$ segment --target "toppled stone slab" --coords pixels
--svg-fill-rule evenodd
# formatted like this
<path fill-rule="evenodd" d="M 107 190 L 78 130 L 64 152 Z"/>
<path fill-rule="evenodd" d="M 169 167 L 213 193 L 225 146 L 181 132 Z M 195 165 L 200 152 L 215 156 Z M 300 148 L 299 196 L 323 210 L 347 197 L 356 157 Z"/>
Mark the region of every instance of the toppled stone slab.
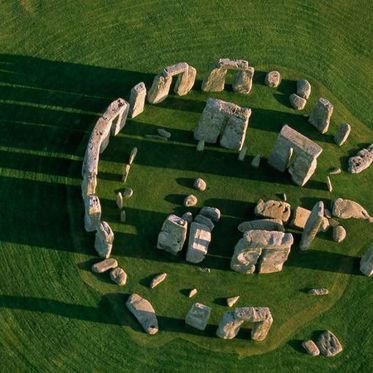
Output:
<path fill-rule="evenodd" d="M 324 217 L 324 203 L 320 200 L 313 208 L 309 217 L 305 225 L 301 238 L 300 244 L 299 246 L 301 250 L 305 250 L 309 249 L 312 242 L 316 236 L 319 231 L 323 221 Z"/>
<path fill-rule="evenodd" d="M 97 228 L 95 238 L 95 248 L 99 256 L 106 258 L 109 258 L 111 253 L 114 239 L 114 234 L 111 228 L 107 222 L 104 221 L 103 220 Z"/>
<path fill-rule="evenodd" d="M 327 190 L 330 192 L 334 191 L 333 190 L 333 188 L 330 177 L 328 176 L 326 176 L 326 182 Z"/>
<path fill-rule="evenodd" d="M 276 142 L 268 159 L 268 163 L 279 171 L 284 173 L 287 168 L 295 184 L 302 186 L 306 184 L 317 168 L 317 159 L 323 150 L 319 145 L 293 129 L 287 125 L 284 125 L 281 130 Z"/>
<path fill-rule="evenodd" d="M 199 213 L 204 216 L 208 217 L 210 219 L 215 223 L 219 222 L 219 221 L 221 217 L 221 213 L 219 209 L 215 207 L 203 206 Z"/>
<path fill-rule="evenodd" d="M 167 277 L 167 273 L 162 273 L 160 274 L 155 276 L 152 280 L 150 284 L 150 288 L 152 289 L 154 288 L 164 281 Z"/>
<path fill-rule="evenodd" d="M 332 215 L 338 218 L 345 219 L 355 218 L 356 219 L 364 219 L 370 221 L 368 222 L 373 222 L 373 218 L 369 214 L 361 205 L 354 201 L 346 199 L 339 198 L 334 201 L 332 211 Z"/>
<path fill-rule="evenodd" d="M 245 108 L 232 103 L 217 99 L 209 98 L 204 109 L 197 126 L 194 131 L 194 138 L 198 141 L 204 140 L 207 143 L 216 143 L 220 136 L 220 145 L 226 148 L 239 151 L 241 150 L 244 144 L 250 116 L 251 116 L 251 109 Z"/>
<path fill-rule="evenodd" d="M 293 214 L 292 219 L 290 223 L 290 226 L 300 229 L 304 229 L 307 221 L 310 216 L 311 212 L 311 210 L 306 209 L 302 207 L 298 206 L 293 210 Z M 325 232 L 329 227 L 329 222 L 327 218 L 328 217 L 324 217 L 322 223 L 319 230 Z M 325 214 L 325 210 L 324 208 L 324 212 Z"/>
<path fill-rule="evenodd" d="M 232 311 L 227 311 L 221 319 L 216 333 L 218 337 L 225 339 L 231 339 L 235 338 L 239 331 L 241 326 L 245 321 L 254 323 L 251 332 L 251 339 L 258 341 L 263 341 L 267 336 L 273 322 L 273 319 L 269 307 L 239 307 Z"/>
<path fill-rule="evenodd" d="M 327 295 L 329 294 L 329 290 L 326 288 L 313 288 L 308 291 L 308 294 L 316 296 L 322 296 Z"/>
<path fill-rule="evenodd" d="M 373 244 L 371 244 L 367 250 L 361 258 L 360 263 L 360 271 L 365 275 L 369 277 L 373 275 Z"/>
<path fill-rule="evenodd" d="M 106 120 L 111 128 L 111 135 L 116 136 L 125 125 L 129 110 L 130 107 L 128 102 L 121 98 L 119 98 L 112 102 L 108 107 L 102 117 Z"/>
<path fill-rule="evenodd" d="M 103 273 L 111 269 L 117 268 L 118 267 L 118 263 L 116 259 L 112 258 L 108 258 L 108 259 L 103 260 L 92 265 L 92 272 L 99 273 Z"/>
<path fill-rule="evenodd" d="M 194 289 L 191 289 L 188 295 L 188 298 L 191 298 L 195 296 L 196 294 L 197 296 L 198 290 L 196 288 L 192 288 Z"/>
<path fill-rule="evenodd" d="M 339 225 L 335 227 L 333 227 L 333 239 L 334 241 L 339 243 L 343 241 L 346 237 L 347 234 L 345 229 L 343 226 Z"/>
<path fill-rule="evenodd" d="M 110 277 L 113 282 L 120 286 L 124 286 L 126 283 L 127 279 L 127 275 L 125 271 L 121 268 L 119 267 L 115 267 L 117 268 L 112 269 L 110 273 Z"/>
<path fill-rule="evenodd" d="M 284 232 L 284 228 L 283 223 L 281 219 L 259 219 L 257 220 L 245 221 L 239 224 L 238 229 L 240 232 L 244 233 L 245 231 L 252 230 L 256 230 L 277 231 Z"/>
<path fill-rule="evenodd" d="M 130 106 L 129 115 L 130 118 L 133 118 L 139 115 L 144 111 L 145 101 L 146 96 L 147 92 L 144 82 L 140 82 L 131 89 L 129 103 Z"/>
<path fill-rule="evenodd" d="M 127 299 L 126 305 L 129 310 L 135 317 L 144 329 L 149 335 L 153 335 L 157 333 L 159 329 L 158 326 L 158 321 L 153 307 L 149 301 L 143 298 L 137 294 L 133 294 Z"/>
<path fill-rule="evenodd" d="M 201 303 L 194 303 L 191 308 L 187 314 L 185 319 L 185 323 L 199 330 L 203 331 L 205 330 L 209 320 L 211 313 L 211 308 Z"/>
<path fill-rule="evenodd" d="M 315 343 L 312 340 L 302 341 L 302 346 L 309 355 L 314 356 L 318 356 L 320 353 L 319 349 Z"/>
<path fill-rule="evenodd" d="M 334 141 L 338 146 L 342 146 L 347 140 L 350 134 L 351 130 L 351 126 L 347 123 L 342 123 L 338 128 L 338 129 L 334 137 Z"/>
<path fill-rule="evenodd" d="M 373 144 L 372 144 L 368 146 L 370 147 L 364 148 L 358 152 L 356 156 L 350 157 L 348 163 L 349 165 L 348 172 L 355 174 L 359 173 L 366 169 L 370 167 L 373 161 Z"/>
<path fill-rule="evenodd" d="M 296 91 L 297 95 L 307 100 L 310 97 L 311 93 L 311 85 L 308 80 L 298 80 L 297 83 L 297 87 Z"/>
<path fill-rule="evenodd" d="M 301 97 L 294 93 L 289 96 L 289 100 L 292 107 L 297 110 L 303 110 L 307 102 L 307 100 Z"/>
<path fill-rule="evenodd" d="M 265 84 L 270 87 L 274 88 L 278 87 L 281 81 L 281 77 L 280 72 L 276 71 L 271 71 L 266 74 L 265 80 Z"/>
<path fill-rule="evenodd" d="M 128 165 L 132 165 L 132 164 L 134 161 L 136 157 L 138 152 L 138 148 L 137 147 L 133 147 L 135 148 L 132 148 L 130 154 L 128 162 Z"/>
<path fill-rule="evenodd" d="M 289 203 L 283 201 L 279 201 L 273 200 L 264 201 L 260 199 L 257 204 L 254 211 L 255 215 L 260 216 L 266 218 L 279 219 L 285 223 L 289 220 L 291 212 L 291 207 Z"/>
<path fill-rule="evenodd" d="M 186 261 L 193 263 L 198 263 L 202 262 L 207 254 L 209 245 L 211 241 L 211 234 L 210 230 L 206 226 L 196 222 L 193 222 L 190 227 L 188 246 L 186 257 Z"/>
<path fill-rule="evenodd" d="M 169 139 L 171 138 L 172 134 L 168 131 L 162 128 L 158 128 L 160 129 L 157 129 L 158 134 L 163 137 Z"/>
<path fill-rule="evenodd" d="M 171 213 L 166 219 L 162 226 L 161 230 L 158 236 L 157 248 L 171 253 L 175 255 L 182 250 L 186 239 L 188 225 L 187 221 Z"/>
<path fill-rule="evenodd" d="M 194 221 L 198 223 L 206 226 L 210 231 L 211 232 L 214 228 L 214 223 L 207 217 L 203 215 L 199 214 L 195 217 Z"/>
<path fill-rule="evenodd" d="M 197 178 L 194 182 L 193 187 L 196 189 L 200 191 L 205 191 L 207 186 L 206 182 L 201 178 Z"/>
<path fill-rule="evenodd" d="M 317 130 L 323 134 L 327 132 L 329 127 L 331 117 L 333 112 L 333 106 L 326 98 L 320 97 L 315 106 L 309 117 L 309 121 Z"/>
<path fill-rule="evenodd" d="M 240 298 L 240 296 L 233 296 L 235 297 L 231 297 L 227 298 L 227 306 L 229 307 L 233 307 L 233 305 L 235 305 L 238 301 Z"/>
<path fill-rule="evenodd" d="M 195 206 L 198 202 L 198 200 L 196 196 L 192 194 L 189 194 L 184 200 L 184 206 L 187 207 L 191 207 Z"/>
<path fill-rule="evenodd" d="M 88 196 L 84 200 L 85 210 L 84 225 L 85 229 L 87 232 L 91 232 L 95 231 L 98 227 L 100 223 L 101 219 L 101 208 L 100 201 L 97 195 L 93 194 Z"/>
<path fill-rule="evenodd" d="M 327 357 L 331 357 L 336 355 L 342 352 L 343 348 L 339 340 L 338 339 L 331 331 L 327 330 L 320 335 L 316 343 L 322 355 L 326 356 Z"/>
<path fill-rule="evenodd" d="M 258 273 L 271 273 L 281 271 L 284 263 L 287 259 L 294 241 L 292 234 L 276 231 L 254 230 L 249 230 L 244 233 L 243 238 L 239 240 L 235 247 L 231 262 L 231 269 L 237 272 L 248 274 L 254 273 L 258 264 Z"/>

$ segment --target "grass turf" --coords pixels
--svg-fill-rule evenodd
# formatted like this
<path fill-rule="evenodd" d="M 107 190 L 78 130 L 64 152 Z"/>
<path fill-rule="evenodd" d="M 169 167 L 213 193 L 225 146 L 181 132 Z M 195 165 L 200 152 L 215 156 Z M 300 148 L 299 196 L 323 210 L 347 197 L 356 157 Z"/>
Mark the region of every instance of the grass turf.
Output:
<path fill-rule="evenodd" d="M 63 2 L 57 6 L 31 2 L 1 4 L 4 23 L 0 36 L 1 56 L 0 61 L 1 189 L 2 223 L 0 235 L 2 256 L 0 310 L 2 369 L 20 371 L 107 371 L 111 369 L 126 371 L 185 371 L 192 368 L 232 371 L 245 368 L 288 371 L 309 370 L 368 371 L 371 364 L 372 320 L 369 312 L 373 302 L 367 278 L 358 275 L 358 256 L 372 237 L 368 222 L 343 222 L 349 232 L 346 242 L 337 245 L 321 234 L 310 252 L 300 253 L 295 246 L 283 273 L 264 276 L 241 276 L 229 270 L 229 259 L 239 235 L 235 230 L 237 223 L 250 216 L 253 204 L 260 197 L 275 198 L 277 193 L 285 191 L 291 203 L 311 207 L 316 200 L 328 201 L 337 196 L 355 198 L 373 212 L 370 188 L 371 170 L 358 175 L 343 174 L 332 179 L 335 189 L 331 195 L 325 189 L 324 182 L 327 168 L 341 163 L 346 168 L 347 157 L 372 138 L 371 115 L 369 109 L 372 81 L 368 73 L 371 64 L 369 16 L 370 4 L 362 3 L 360 7 L 346 2 L 283 2 L 187 3 L 141 2 L 121 4 L 92 2 Z M 111 100 L 119 96 L 127 97 L 131 87 L 142 79 L 149 86 L 155 73 L 167 64 L 185 60 L 198 68 L 200 80 L 213 60 L 223 56 L 247 58 L 257 69 L 252 95 L 246 97 L 227 92 L 211 95 L 198 91 L 199 81 L 191 94 L 182 98 L 172 96 L 162 105 L 147 106 L 145 113 L 128 124 L 101 157 L 98 193 L 103 205 L 104 217 L 116 231 L 114 254 L 129 274 L 129 284 L 121 290 L 109 282 L 106 276 L 94 276 L 88 271 L 94 257 L 92 236 L 82 232 L 82 206 L 79 187 L 81 161 L 89 132 L 97 117 Z M 213 268 L 210 274 L 200 273 L 197 268 L 154 249 L 155 237 L 165 216 L 172 211 L 181 212 L 180 203 L 197 176 L 206 177 L 209 190 L 198 195 L 200 202 L 219 206 L 225 215 L 216 228 L 208 257 L 203 265 Z M 211 146 L 202 154 L 196 153 L 191 133 L 209 96 L 217 97 L 252 107 L 253 113 L 247 139 L 250 157 L 245 163 L 237 162 L 233 153 Z M 280 128 L 287 122 L 324 147 L 316 176 L 302 189 L 292 184 L 289 177 L 276 173 L 266 166 L 255 172 L 249 166 L 250 158 L 257 153 L 268 154 Z M 258 344 L 249 341 L 247 328 L 233 342 L 214 338 L 215 326 L 225 310 L 221 298 L 241 293 L 240 304 L 270 305 L 276 321 L 266 342 Z M 335 106 L 330 134 L 342 120 L 352 123 L 353 131 L 348 143 L 340 149 L 333 144 L 331 135 L 321 136 L 298 114 L 288 107 L 287 96 L 294 90 L 296 78 L 309 78 L 314 88 L 306 113 L 319 95 L 326 95 Z M 147 338 L 124 308 L 125 294 L 136 290 L 153 301 L 160 318 L 161 333 L 154 338 Z M 312 359 L 301 352 L 300 341 L 325 328 L 331 328 L 341 339 L 347 351 L 334 359 Z M 120 188 L 121 165 L 134 145 L 139 147 L 139 155 L 128 182 L 136 192 L 127 205 L 128 225 L 118 224 L 118 213 L 114 201 L 114 190 Z M 183 326 L 183 319 L 192 302 L 185 297 L 185 290 L 195 286 L 200 290 L 199 300 L 214 307 L 207 333 L 198 333 Z M 274 67 L 281 71 L 284 80 L 277 91 L 262 85 L 265 72 Z M 141 135 L 154 132 L 160 126 L 170 129 L 174 136 L 169 143 L 144 140 Z M 319 299 L 310 298 L 301 290 L 310 286 L 328 286 L 333 290 L 330 297 Z M 149 275 L 166 270 L 170 276 L 166 283 L 151 292 L 146 287 Z"/>

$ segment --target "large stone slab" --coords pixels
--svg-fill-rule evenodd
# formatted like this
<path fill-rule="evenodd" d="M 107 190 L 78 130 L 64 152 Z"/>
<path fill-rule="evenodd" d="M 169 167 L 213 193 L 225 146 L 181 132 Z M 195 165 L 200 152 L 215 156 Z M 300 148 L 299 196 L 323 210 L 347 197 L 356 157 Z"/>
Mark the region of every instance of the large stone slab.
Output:
<path fill-rule="evenodd" d="M 272 219 L 268 218 L 270 219 L 260 219 L 248 221 L 245 221 L 239 224 L 238 229 L 240 232 L 244 233 L 245 231 L 252 230 L 260 230 L 275 231 L 279 231 L 284 232 L 284 228 L 283 223 L 281 219 Z"/>
<path fill-rule="evenodd" d="M 103 273 L 111 269 L 117 268 L 118 267 L 118 263 L 116 259 L 112 258 L 107 258 L 109 259 L 105 259 L 92 265 L 92 272 L 99 273 Z"/>
<path fill-rule="evenodd" d="M 323 134 L 327 132 L 329 127 L 330 121 L 333 111 L 333 106 L 326 98 L 320 97 L 315 106 L 309 117 L 309 121 L 317 130 Z"/>
<path fill-rule="evenodd" d="M 205 330 L 209 320 L 211 313 L 211 307 L 209 307 L 201 303 L 194 303 L 191 308 L 187 314 L 185 319 L 185 323 L 197 329 L 202 331 Z"/>
<path fill-rule="evenodd" d="M 182 250 L 186 239 L 187 233 L 188 222 L 185 220 L 171 213 L 166 219 L 163 224 L 160 232 L 158 236 L 157 248 L 171 253 L 175 255 Z"/>
<path fill-rule="evenodd" d="M 334 138 L 335 143 L 339 146 L 342 146 L 347 140 L 350 134 L 351 130 L 351 126 L 347 123 L 342 123 L 338 128 Z M 373 159 L 373 155 L 372 153 L 372 157 Z"/>
<path fill-rule="evenodd" d="M 306 225 L 306 223 L 311 214 L 311 210 L 299 206 L 294 209 L 293 208 L 292 219 L 290 222 L 290 226 L 299 229 L 304 229 Z M 328 218 L 324 217 L 321 225 L 320 228 L 321 231 L 326 231 L 329 227 L 329 223 Z"/>
<path fill-rule="evenodd" d="M 163 74 L 159 74 L 155 76 L 155 77 L 152 84 L 147 96 L 148 102 L 152 104 L 156 104 L 161 102 L 165 100 L 168 96 L 172 81 L 172 76 L 170 75 L 164 76 Z"/>
<path fill-rule="evenodd" d="M 260 216 L 265 218 L 278 219 L 285 223 L 289 220 L 291 212 L 291 208 L 290 204 L 284 201 L 280 201 L 272 200 L 264 201 L 260 199 L 257 204 L 254 210 L 255 215 Z"/>
<path fill-rule="evenodd" d="M 322 355 L 326 356 L 327 357 L 332 357 L 338 354 L 343 351 L 343 347 L 338 339 L 331 331 L 327 330 L 321 334 L 318 339 L 316 343 Z"/>
<path fill-rule="evenodd" d="M 97 228 L 95 238 L 95 248 L 99 256 L 106 258 L 109 258 L 112 250 L 112 247 L 114 239 L 114 234 L 111 228 L 107 222 L 104 221 L 103 220 Z"/>
<path fill-rule="evenodd" d="M 187 253 L 186 254 L 186 261 L 193 263 L 199 263 L 203 261 L 208 251 L 208 247 L 211 241 L 211 233 L 208 227 L 202 224 L 195 222 L 193 222 L 190 227 Z"/>
<path fill-rule="evenodd" d="M 301 237 L 300 246 L 300 250 L 307 250 L 310 246 L 316 235 L 319 231 L 323 221 L 324 217 L 324 203 L 320 200 L 313 208 L 306 223 Z"/>
<path fill-rule="evenodd" d="M 334 201 L 333 206 L 332 213 L 335 217 L 343 219 L 349 219 L 351 218 L 367 220 L 370 222 L 373 222 L 373 217 L 371 217 L 365 208 L 358 203 L 354 201 L 347 199 L 338 198 Z"/>
<path fill-rule="evenodd" d="M 141 82 L 137 84 L 131 89 L 129 103 L 130 106 L 129 115 L 130 118 L 133 118 L 139 115 L 144 111 L 146 95 L 147 93 L 146 87 L 144 82 Z"/>
<path fill-rule="evenodd" d="M 364 148 L 358 152 L 356 156 L 351 157 L 348 162 L 349 166 L 348 168 L 348 172 L 355 174 L 359 173 L 370 167 L 373 162 L 373 143 L 366 148 Z"/>

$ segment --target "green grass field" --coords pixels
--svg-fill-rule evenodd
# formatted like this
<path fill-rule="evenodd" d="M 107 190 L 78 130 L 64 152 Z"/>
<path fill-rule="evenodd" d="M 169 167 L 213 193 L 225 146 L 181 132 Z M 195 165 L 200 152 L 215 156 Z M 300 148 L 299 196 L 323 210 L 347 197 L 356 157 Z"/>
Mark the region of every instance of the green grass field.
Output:
<path fill-rule="evenodd" d="M 373 5 L 368 1 L 85 1 L 22 1 L 1 2 L 0 61 L 0 372 L 184 372 L 197 369 L 206 372 L 260 371 L 265 372 L 371 372 L 373 364 L 373 300 L 371 279 L 359 274 L 359 258 L 373 238 L 371 225 L 365 221 L 342 221 L 348 237 L 341 245 L 331 241 L 331 231 L 319 235 L 308 252 L 298 251 L 299 232 L 293 231 L 296 242 L 282 273 L 246 276 L 230 271 L 229 264 L 235 243 L 241 237 L 235 226 L 253 216 L 253 207 L 259 198 L 276 199 L 285 191 L 291 204 L 310 208 L 320 199 L 328 205 L 338 196 L 357 200 L 373 215 L 372 169 L 355 176 L 347 173 L 347 159 L 373 140 L 371 101 L 373 90 L 371 41 Z M 89 133 L 109 103 L 118 96 L 128 99 L 131 87 L 143 80 L 149 89 L 154 76 L 166 66 L 184 60 L 198 69 L 198 79 L 192 92 L 183 98 L 172 95 L 160 105 L 147 105 L 144 113 L 128 123 L 100 157 L 98 188 L 104 218 L 115 231 L 113 255 L 128 274 L 128 284 L 123 288 L 114 285 L 107 275 L 94 275 L 89 268 L 97 259 L 93 247 L 94 235 L 84 232 L 80 180 L 80 170 Z M 208 256 L 201 266 L 212 268 L 209 274 L 184 261 L 185 252 L 177 258 L 155 248 L 157 234 L 168 213 L 183 214 L 182 202 L 196 177 L 204 177 L 209 189 L 198 195 L 198 208 L 204 205 L 218 206 L 224 215 L 214 230 Z M 250 153 L 245 162 L 237 162 L 237 155 L 217 146 L 208 146 L 203 153 L 196 152 L 193 131 L 208 97 L 218 97 L 253 109 L 246 141 Z M 259 171 L 250 167 L 250 160 L 259 153 L 267 157 L 281 128 L 285 122 L 323 146 L 317 172 L 303 189 L 293 184 L 288 176 L 276 172 L 263 161 Z M 275 321 L 267 339 L 261 343 L 250 341 L 249 325 L 243 328 L 235 340 L 223 340 L 215 337 L 216 326 L 226 310 L 225 297 L 241 294 L 239 305 L 270 306 Z M 200 91 L 201 81 L 211 65 L 220 57 L 247 59 L 256 69 L 253 88 L 249 96 L 233 94 L 229 80 L 225 92 L 209 94 Z M 147 336 L 125 307 L 126 296 L 135 291 L 151 301 L 159 318 L 160 332 L 154 337 Z M 334 358 L 312 358 L 304 353 L 300 343 L 326 329 L 332 330 L 340 338 L 345 351 Z M 123 187 L 120 171 L 134 145 L 140 150 L 127 182 L 135 194 L 126 204 L 127 223 L 120 223 L 114 192 Z M 321 136 L 305 119 L 319 96 L 326 96 L 335 106 L 329 133 Z M 195 300 L 214 308 L 205 333 L 185 326 L 184 317 Z M 295 80 L 308 78 L 314 90 L 304 112 L 297 112 L 288 105 L 288 95 L 295 91 Z M 340 122 L 350 122 L 353 131 L 347 143 L 340 148 L 333 143 L 333 136 Z M 274 67 L 282 73 L 282 84 L 275 90 L 263 85 L 265 73 Z M 169 129 L 173 138 L 167 142 L 144 139 L 143 134 L 154 134 L 159 127 Z M 341 166 L 343 173 L 332 178 L 334 192 L 327 192 L 324 179 L 332 166 Z M 153 290 L 148 289 L 149 278 L 162 271 L 170 274 L 166 282 Z M 321 299 L 304 293 L 308 287 L 328 287 L 331 294 Z M 200 294 L 188 300 L 186 291 L 196 286 Z"/>

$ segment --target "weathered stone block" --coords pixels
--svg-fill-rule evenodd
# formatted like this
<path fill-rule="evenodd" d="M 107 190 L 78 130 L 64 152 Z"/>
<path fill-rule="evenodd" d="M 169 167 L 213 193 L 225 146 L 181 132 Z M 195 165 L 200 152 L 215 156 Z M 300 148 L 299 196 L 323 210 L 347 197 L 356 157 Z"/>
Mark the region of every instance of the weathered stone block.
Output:
<path fill-rule="evenodd" d="M 129 115 L 130 118 L 133 118 L 139 115 L 144 111 L 145 103 L 146 96 L 147 92 L 145 84 L 142 82 L 140 82 L 131 89 L 129 103 L 130 106 Z"/>
<path fill-rule="evenodd" d="M 157 248 L 171 253 L 175 255 L 182 250 L 184 244 L 186 239 L 188 225 L 187 221 L 175 215 L 171 214 L 167 218 L 163 224 L 160 232 L 158 236 Z"/>
<path fill-rule="evenodd" d="M 327 132 L 329 127 L 330 121 L 333 111 L 333 106 L 326 98 L 320 97 L 315 106 L 309 117 L 309 121 L 317 130 L 323 134 Z"/>
<path fill-rule="evenodd" d="M 198 263 L 202 262 L 207 254 L 209 245 L 211 241 L 211 233 L 209 229 L 204 225 L 200 224 L 196 222 L 193 222 L 190 227 L 187 253 L 186 254 L 186 261 L 193 263 Z"/>

